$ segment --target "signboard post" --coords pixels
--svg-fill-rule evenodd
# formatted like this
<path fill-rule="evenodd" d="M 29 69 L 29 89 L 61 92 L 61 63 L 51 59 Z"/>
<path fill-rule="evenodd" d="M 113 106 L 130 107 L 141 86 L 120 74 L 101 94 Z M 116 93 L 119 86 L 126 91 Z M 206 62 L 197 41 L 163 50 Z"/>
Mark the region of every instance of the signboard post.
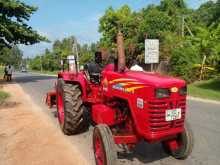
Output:
<path fill-rule="evenodd" d="M 155 63 L 159 63 L 159 40 L 157 39 L 146 39 L 145 42 L 145 64 L 151 64 L 151 71 L 153 70 L 153 66 Z"/>

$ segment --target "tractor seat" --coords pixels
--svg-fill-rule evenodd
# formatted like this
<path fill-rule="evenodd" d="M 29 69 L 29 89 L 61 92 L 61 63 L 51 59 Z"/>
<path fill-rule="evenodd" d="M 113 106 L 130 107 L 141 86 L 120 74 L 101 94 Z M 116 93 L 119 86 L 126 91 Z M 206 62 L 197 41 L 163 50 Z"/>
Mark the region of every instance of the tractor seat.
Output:
<path fill-rule="evenodd" d="M 87 76 L 90 81 L 95 84 L 100 84 L 100 81 L 101 69 L 98 64 L 92 63 L 88 63 L 84 65 L 84 69 L 87 74 L 88 74 Z"/>

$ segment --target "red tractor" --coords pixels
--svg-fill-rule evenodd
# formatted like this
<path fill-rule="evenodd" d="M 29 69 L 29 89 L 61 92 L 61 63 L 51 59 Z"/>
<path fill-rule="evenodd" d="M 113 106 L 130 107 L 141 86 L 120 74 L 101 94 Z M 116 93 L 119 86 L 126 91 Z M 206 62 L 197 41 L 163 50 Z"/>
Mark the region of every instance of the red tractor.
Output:
<path fill-rule="evenodd" d="M 68 135 L 77 134 L 89 126 L 88 115 L 95 126 L 93 133 L 93 143 L 95 159 L 97 165 L 115 165 L 117 157 L 116 146 L 118 145 L 130 148 L 142 140 L 151 143 L 161 142 L 165 151 L 177 159 L 186 159 L 190 154 L 193 147 L 193 136 L 188 124 L 185 123 L 186 111 L 186 101 L 187 89 L 185 81 L 155 73 L 151 73 L 139 71 L 131 71 L 125 67 L 125 55 L 123 45 L 123 37 L 121 33 L 117 34 L 118 57 L 117 63 L 109 64 L 101 70 L 97 63 L 92 63 L 86 64 L 83 71 L 78 71 L 75 73 L 69 71 L 65 71 L 58 73 L 58 79 L 56 87 L 56 100 L 59 123 L 64 134 Z M 99 62 L 99 54 L 97 54 L 96 62 Z"/>

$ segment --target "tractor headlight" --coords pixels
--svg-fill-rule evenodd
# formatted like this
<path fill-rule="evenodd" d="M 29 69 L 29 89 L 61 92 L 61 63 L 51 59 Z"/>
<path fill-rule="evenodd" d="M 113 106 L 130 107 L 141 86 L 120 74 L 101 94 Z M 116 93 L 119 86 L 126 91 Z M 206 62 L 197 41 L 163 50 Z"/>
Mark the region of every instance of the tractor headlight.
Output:
<path fill-rule="evenodd" d="M 187 87 L 186 86 L 179 89 L 179 94 L 183 96 L 187 95 Z"/>
<path fill-rule="evenodd" d="M 156 93 L 156 98 L 161 99 L 162 98 L 166 98 L 170 97 L 170 93 L 169 89 L 163 88 L 158 88 L 157 90 L 156 88 L 155 95 Z"/>

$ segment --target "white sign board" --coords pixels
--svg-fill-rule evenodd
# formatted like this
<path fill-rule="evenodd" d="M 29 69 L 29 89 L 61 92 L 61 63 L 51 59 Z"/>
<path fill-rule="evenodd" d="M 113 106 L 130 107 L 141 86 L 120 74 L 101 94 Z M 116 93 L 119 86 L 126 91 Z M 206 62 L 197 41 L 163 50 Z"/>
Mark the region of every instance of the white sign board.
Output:
<path fill-rule="evenodd" d="M 75 64 L 75 56 L 74 55 L 71 55 L 67 56 L 68 61 L 69 59 L 69 64 Z"/>
<path fill-rule="evenodd" d="M 69 70 L 73 72 L 76 72 L 75 61 L 75 56 L 74 55 L 70 55 L 66 58 L 70 61 L 68 61 L 69 63 Z"/>
<path fill-rule="evenodd" d="M 145 63 L 148 64 L 159 63 L 159 40 L 157 39 L 146 39 L 145 42 Z"/>

